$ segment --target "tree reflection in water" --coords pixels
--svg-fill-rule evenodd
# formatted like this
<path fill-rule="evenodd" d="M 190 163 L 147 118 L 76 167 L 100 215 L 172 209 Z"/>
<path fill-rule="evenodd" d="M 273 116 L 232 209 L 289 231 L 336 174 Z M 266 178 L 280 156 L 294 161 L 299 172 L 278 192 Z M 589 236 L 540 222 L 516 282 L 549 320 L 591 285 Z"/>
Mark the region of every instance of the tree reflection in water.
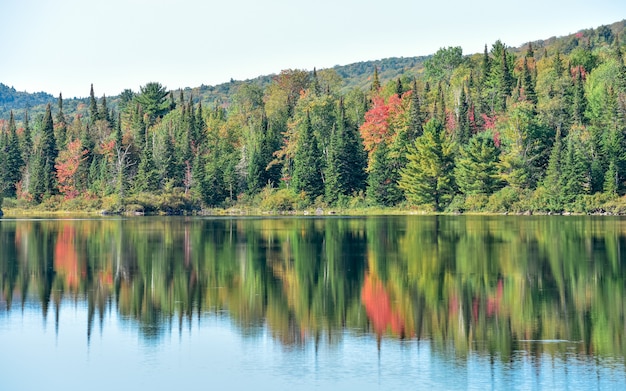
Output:
<path fill-rule="evenodd" d="M 290 347 L 323 339 L 332 344 L 341 340 L 343 332 L 431 341 L 435 348 L 463 357 L 473 352 L 496 355 L 507 361 L 519 350 L 535 354 L 563 355 L 574 349 L 577 354 L 624 358 L 624 257 L 622 250 L 626 235 L 626 223 L 619 218 L 561 217 L 408 216 L 359 218 L 162 218 L 70 220 L 4 220 L 0 222 L 0 311 L 10 311 L 37 302 L 45 319 L 52 305 L 57 328 L 59 308 L 72 302 L 86 302 L 88 309 L 88 336 L 107 311 L 117 311 L 121 318 L 138 324 L 144 338 L 157 340 L 164 331 L 210 314 L 228 314 L 244 335 L 259 333 L 264 325 L 280 343 Z"/>

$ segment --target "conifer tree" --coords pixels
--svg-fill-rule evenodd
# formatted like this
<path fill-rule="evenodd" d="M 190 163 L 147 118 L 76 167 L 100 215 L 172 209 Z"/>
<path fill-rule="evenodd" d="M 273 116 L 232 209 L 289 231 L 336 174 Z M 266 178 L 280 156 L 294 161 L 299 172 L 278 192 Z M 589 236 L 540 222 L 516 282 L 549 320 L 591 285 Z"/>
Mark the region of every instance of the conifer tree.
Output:
<path fill-rule="evenodd" d="M 585 117 L 585 112 L 587 108 L 587 101 L 585 96 L 583 79 L 582 74 L 580 67 L 577 67 L 576 77 L 575 81 L 573 85 L 572 112 L 571 116 L 574 123 L 582 125 L 586 122 Z"/>
<path fill-rule="evenodd" d="M 328 161 L 325 172 L 325 194 L 327 202 L 331 204 L 336 203 L 340 196 L 349 196 L 365 188 L 365 174 L 366 156 L 360 136 L 355 127 L 349 123 L 345 113 L 345 108 L 342 98 L 339 103 L 336 123 L 331 134 L 331 139 L 328 152 Z"/>
<path fill-rule="evenodd" d="M 403 85 L 401 80 L 402 79 L 398 78 L 396 84 L 396 88 L 395 92 L 398 97 L 401 97 L 404 91 Z"/>
<path fill-rule="evenodd" d="M 19 139 L 17 134 L 13 111 L 10 112 L 9 127 L 9 131 L 4 149 L 4 165 L 3 170 L 5 170 L 5 178 L 6 183 L 5 194 L 10 197 L 16 197 L 16 184 L 21 178 L 21 172 L 23 165 L 22 155 L 19 144 Z"/>
<path fill-rule="evenodd" d="M 22 157 L 25 165 L 27 166 L 31 159 L 33 144 L 31 131 L 29 117 L 27 108 L 25 109 L 24 114 L 23 126 L 24 130 L 23 131 L 21 141 L 20 148 L 22 152 Z"/>
<path fill-rule="evenodd" d="M 56 130 L 55 135 L 59 150 L 64 149 L 67 143 L 67 129 L 66 120 L 65 116 L 63 112 L 63 100 L 61 92 L 58 99 L 58 112 L 56 118 Z"/>
<path fill-rule="evenodd" d="M 103 95 L 101 100 L 101 104 L 98 113 L 98 118 L 107 122 L 110 124 L 111 123 L 111 119 L 109 111 L 107 105 L 106 95 Z"/>
<path fill-rule="evenodd" d="M 426 124 L 423 135 L 417 139 L 408 154 L 408 164 L 401 172 L 401 178 L 399 184 L 409 202 L 415 205 L 425 206 L 435 211 L 442 211 L 450 203 L 455 192 L 455 185 L 453 173 L 454 165 L 452 144 L 446 139 L 444 127 L 438 120 L 434 119 Z"/>
<path fill-rule="evenodd" d="M 551 152 L 545 176 L 543 180 L 543 186 L 545 190 L 545 201 L 547 209 L 554 212 L 559 212 L 563 209 L 562 190 L 563 185 L 562 166 L 563 147 L 560 132 L 557 132 L 554 145 Z"/>
<path fill-rule="evenodd" d="M 521 79 L 521 84 L 523 92 L 525 99 L 532 103 L 536 105 L 538 101 L 534 85 L 530 71 L 528 67 L 527 56 L 525 56 L 523 62 L 522 72 Z"/>
<path fill-rule="evenodd" d="M 560 53 L 558 50 L 555 54 L 552 65 L 553 72 L 559 77 L 562 76 L 562 75 L 564 71 L 564 67 L 563 62 L 561 58 Z"/>
<path fill-rule="evenodd" d="M 465 86 L 462 86 L 459 101 L 457 124 L 457 142 L 461 145 L 467 144 L 471 136 L 470 122 L 469 117 L 469 104 L 467 96 L 465 92 Z"/>
<path fill-rule="evenodd" d="M 485 44 L 483 57 L 482 58 L 481 72 L 482 71 L 480 82 L 483 85 L 485 85 L 491 74 L 491 59 L 488 52 L 488 48 L 486 44 Z"/>
<path fill-rule="evenodd" d="M 54 164 L 58 155 L 50 104 L 47 104 L 46 111 L 43 119 L 41 136 L 38 147 L 39 153 L 36 160 L 34 168 L 34 179 L 31 183 L 31 193 L 36 201 L 40 202 L 45 195 L 53 195 L 56 191 L 56 172 Z"/>
<path fill-rule="evenodd" d="M 498 75 L 499 76 L 498 83 L 498 99 L 496 107 L 498 111 L 504 112 L 507 107 L 507 100 L 511 95 L 512 90 L 514 81 L 509 68 L 506 47 L 503 47 L 502 52 L 501 50 L 500 69 Z"/>
<path fill-rule="evenodd" d="M 394 169 L 391 163 L 389 147 L 386 142 L 380 142 L 373 152 L 370 160 L 369 173 L 367 180 L 367 197 L 372 205 L 389 206 L 397 205 L 402 199 L 402 192 L 398 186 L 399 175 L 397 170 Z"/>
<path fill-rule="evenodd" d="M 590 173 L 591 169 L 590 160 L 584 152 L 585 146 L 575 137 L 575 133 L 570 133 L 567 138 L 567 144 L 562 161 L 563 168 L 562 173 L 561 199 L 565 209 L 569 205 L 575 202 L 578 196 L 584 194 L 589 194 L 591 187 L 591 182 Z"/>
<path fill-rule="evenodd" d="M 470 139 L 468 144 L 460 149 L 459 157 L 456 161 L 454 174 L 456 182 L 460 191 L 464 194 L 469 195 L 489 195 L 503 186 L 499 178 L 498 165 L 500 152 L 494 142 L 491 132 L 484 132 L 476 135 Z"/>
<path fill-rule="evenodd" d="M 296 150 L 294 156 L 294 165 L 292 183 L 293 187 L 296 192 L 304 192 L 313 200 L 324 193 L 324 186 L 321 174 L 321 155 L 318 146 L 317 140 L 313 131 L 308 111 L 300 128 L 300 132 L 296 146 Z"/>
<path fill-rule="evenodd" d="M 417 89 L 417 83 L 414 78 L 411 99 L 411 103 L 409 111 L 409 120 L 408 139 L 412 142 L 418 137 L 422 135 L 423 131 L 422 122 L 423 122 L 421 106 L 420 100 Z"/>
<path fill-rule="evenodd" d="M 380 90 L 381 86 L 379 79 L 378 68 L 379 67 L 375 66 L 374 71 L 373 80 L 371 88 L 371 91 L 376 92 Z"/>
<path fill-rule="evenodd" d="M 153 150 L 152 143 L 146 143 L 145 147 L 142 149 L 141 158 L 135 180 L 135 190 L 139 192 L 156 192 L 159 188 L 159 175 L 153 157 Z"/>
<path fill-rule="evenodd" d="M 8 173 L 6 157 L 6 150 L 8 142 L 8 135 L 0 128 L 0 201 L 5 195 L 6 190 L 9 186 Z"/>
<path fill-rule="evenodd" d="M 89 121 L 91 125 L 95 124 L 95 123 L 99 118 L 100 120 L 97 104 L 94 93 L 93 85 L 92 83 L 90 88 L 89 107 Z"/>

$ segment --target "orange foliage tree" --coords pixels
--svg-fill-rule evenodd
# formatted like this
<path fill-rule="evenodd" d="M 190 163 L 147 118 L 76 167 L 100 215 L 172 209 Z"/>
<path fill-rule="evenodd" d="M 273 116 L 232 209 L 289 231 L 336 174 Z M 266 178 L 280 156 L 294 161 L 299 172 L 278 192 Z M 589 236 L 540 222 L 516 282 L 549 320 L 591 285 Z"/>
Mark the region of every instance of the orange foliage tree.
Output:
<path fill-rule="evenodd" d="M 59 190 L 65 197 L 65 199 L 73 199 L 79 194 L 76 186 L 77 173 L 81 163 L 85 160 L 85 156 L 88 152 L 87 149 L 83 149 L 81 139 L 76 139 L 68 144 L 66 149 L 61 151 L 56 163 L 55 166 L 57 170 L 57 177 Z"/>

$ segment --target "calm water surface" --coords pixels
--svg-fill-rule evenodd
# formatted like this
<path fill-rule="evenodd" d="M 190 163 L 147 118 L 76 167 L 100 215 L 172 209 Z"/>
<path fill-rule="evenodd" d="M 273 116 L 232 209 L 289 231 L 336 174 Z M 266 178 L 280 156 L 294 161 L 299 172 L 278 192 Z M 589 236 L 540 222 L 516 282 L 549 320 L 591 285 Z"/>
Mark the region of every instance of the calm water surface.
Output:
<path fill-rule="evenodd" d="M 472 389 L 626 389 L 626 219 L 601 217 L 479 217 L 405 216 L 356 218 L 161 218 L 80 220 L 64 219 L 0 220 L 0 390 L 53 390 L 202 389 L 341 390 Z"/>

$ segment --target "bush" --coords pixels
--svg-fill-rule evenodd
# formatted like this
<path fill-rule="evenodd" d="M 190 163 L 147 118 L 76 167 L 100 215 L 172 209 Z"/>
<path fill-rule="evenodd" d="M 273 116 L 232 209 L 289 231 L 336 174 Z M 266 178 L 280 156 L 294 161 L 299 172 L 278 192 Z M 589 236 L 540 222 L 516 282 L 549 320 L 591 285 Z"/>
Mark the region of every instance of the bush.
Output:
<path fill-rule="evenodd" d="M 446 207 L 445 211 L 447 212 L 454 213 L 462 213 L 464 212 L 466 208 L 465 206 L 466 200 L 465 196 L 461 194 L 456 194 L 458 195 L 455 195 L 450 204 Z"/>
<path fill-rule="evenodd" d="M 259 205 L 261 209 L 269 211 L 290 211 L 294 210 L 301 200 L 291 189 L 285 189 L 275 190 L 266 188 L 262 193 L 263 197 Z"/>
<path fill-rule="evenodd" d="M 476 194 L 472 195 L 467 195 L 465 199 L 465 208 L 466 210 L 475 212 L 484 211 L 489 201 L 489 197 L 484 194 Z"/>
<path fill-rule="evenodd" d="M 494 212 L 506 212 L 511 211 L 514 204 L 519 201 L 519 193 L 514 189 L 510 187 L 504 187 L 504 188 L 494 193 L 490 196 L 486 206 L 487 210 Z"/>

